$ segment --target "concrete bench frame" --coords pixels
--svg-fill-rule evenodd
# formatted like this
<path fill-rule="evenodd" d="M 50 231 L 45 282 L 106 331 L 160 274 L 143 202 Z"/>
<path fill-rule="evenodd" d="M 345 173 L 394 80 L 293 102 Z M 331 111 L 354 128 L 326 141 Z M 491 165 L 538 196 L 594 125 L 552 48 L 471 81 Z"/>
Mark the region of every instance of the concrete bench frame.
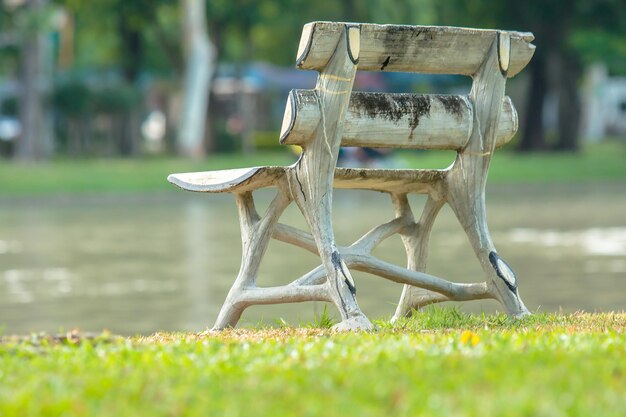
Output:
<path fill-rule="evenodd" d="M 506 79 L 520 72 L 533 56 L 532 34 L 527 33 L 447 27 L 386 25 L 314 22 L 304 26 L 296 63 L 299 68 L 320 71 L 315 90 L 294 90 L 289 95 L 280 138 L 282 144 L 299 144 L 303 149 L 300 159 L 289 167 L 271 166 L 170 175 L 167 180 L 184 189 L 199 192 L 227 192 L 234 193 L 239 214 L 242 244 L 242 259 L 239 272 L 214 325 L 215 330 L 235 326 L 244 310 L 250 305 L 319 301 L 332 302 L 339 311 L 342 321 L 335 326 L 337 330 L 372 329 L 372 324 L 359 308 L 356 299 L 356 285 L 349 270 L 363 271 L 403 284 L 404 288 L 393 319 L 408 315 L 413 309 L 443 301 L 460 301 L 491 298 L 498 300 L 510 315 L 519 316 L 529 314 L 519 295 L 515 274 L 497 252 L 487 229 L 484 194 L 489 164 L 495 148 L 508 142 L 517 129 L 517 115 L 509 98 L 504 95 Z M 430 230 L 440 209 L 446 203 L 450 205 L 466 233 L 486 276 L 484 283 L 455 283 L 425 273 Z M 373 228 L 350 246 L 337 246 L 331 217 L 333 188 L 365 189 L 388 193 L 395 208 L 395 218 Z M 474 79 L 469 96 L 364 93 L 352 92 L 356 70 L 425 72 L 468 75 Z M 458 151 L 454 163 L 445 170 L 350 169 L 336 167 L 340 145 L 351 146 L 450 149 Z M 271 238 L 292 244 L 319 255 L 321 265 L 287 285 L 267 288 L 257 286 L 258 269 Z M 401 235 L 409 262 L 406 268 L 383 261 L 372 255 L 372 250 L 385 239 L 395 234 Z M 278 222 L 281 215 L 291 202 L 296 202 L 310 229 L 310 233 Z M 255 208 L 253 192 L 262 187 L 276 187 L 277 192 L 265 213 L 260 215 Z M 428 194 L 421 217 L 416 221 L 407 197 L 409 193 Z"/>

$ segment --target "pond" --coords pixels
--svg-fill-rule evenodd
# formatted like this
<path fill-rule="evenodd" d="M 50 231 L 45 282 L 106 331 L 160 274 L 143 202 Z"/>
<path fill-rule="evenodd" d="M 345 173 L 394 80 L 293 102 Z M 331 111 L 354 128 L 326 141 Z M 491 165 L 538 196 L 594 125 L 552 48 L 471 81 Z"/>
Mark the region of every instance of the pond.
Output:
<path fill-rule="evenodd" d="M 0 200 L 0 332 L 6 334 L 79 328 L 88 332 L 106 329 L 123 334 L 149 333 L 159 330 L 199 331 L 211 326 L 238 270 L 240 254 L 238 221 L 232 195 L 203 195 L 173 191 L 165 194 L 13 198 Z M 556 185 L 495 185 L 488 189 L 488 220 L 497 249 L 517 273 L 521 296 L 531 311 L 609 311 L 626 309 L 626 183 L 600 184 Z M 450 210 L 445 208 L 434 226 L 430 249 L 428 273 L 456 281 L 467 282 L 483 280 L 481 269 L 462 231 Z M 393 209 L 386 194 L 344 191 L 335 194 L 335 226 L 339 243 L 349 244 L 374 225 L 393 218 Z M 266 285 L 285 283 L 318 265 L 314 256 L 280 242 L 273 242 L 261 270 L 260 283 Z M 401 285 L 356 272 L 359 304 L 370 318 L 391 317 L 401 292 Z M 323 302 L 274 306 L 253 307 L 245 311 L 241 325 L 272 324 L 281 318 L 292 324 L 309 323 L 324 310 Z M 383 259 L 405 264 L 404 250 L 398 236 L 385 242 L 375 253 Z M 493 301 L 457 303 L 462 310 L 492 312 L 501 308 Z M 298 212 L 291 207 L 284 215 L 284 222 L 304 227 Z M 260 207 L 267 204 L 273 193 L 269 189 L 259 192 Z M 415 211 L 421 210 L 422 197 L 412 200 Z M 328 312 L 336 316 L 334 308 L 328 305 Z"/>

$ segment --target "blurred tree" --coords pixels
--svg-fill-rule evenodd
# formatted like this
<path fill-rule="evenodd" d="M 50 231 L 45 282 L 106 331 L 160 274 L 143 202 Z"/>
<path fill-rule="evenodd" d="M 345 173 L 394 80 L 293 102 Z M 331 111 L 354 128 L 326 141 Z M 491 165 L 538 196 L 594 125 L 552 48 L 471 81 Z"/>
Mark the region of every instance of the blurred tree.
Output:
<path fill-rule="evenodd" d="M 18 89 L 18 114 L 21 127 L 21 133 L 16 145 L 14 157 L 21 160 L 30 160 L 44 158 L 50 155 L 52 150 L 51 137 L 45 130 L 46 111 L 43 98 L 45 89 L 49 84 L 49 74 L 45 71 L 44 58 L 46 45 L 44 36 L 50 30 L 52 9 L 47 4 L 48 0 L 15 0 L 4 2 L 3 17 L 0 21 L 6 21 L 9 31 L 1 34 L 8 37 L 10 42 L 17 50 L 18 62 L 17 67 Z"/>
<path fill-rule="evenodd" d="M 112 62 L 118 62 L 124 79 L 130 84 L 136 84 L 142 72 L 166 65 L 178 73 L 182 68 L 182 54 L 179 47 L 180 31 L 178 5 L 168 0 L 54 0 L 57 4 L 61 5 L 76 16 L 78 36 L 77 45 L 79 58 L 76 65 L 99 66 L 110 66 Z M 150 55 L 152 48 L 163 54 L 161 60 L 166 62 L 155 62 L 154 55 Z M 176 28 L 171 28 L 172 16 L 176 23 Z"/>
<path fill-rule="evenodd" d="M 367 0 L 179 0 L 2 0 L 0 7 L 5 9 L 8 3 L 38 4 L 44 2 L 61 5 L 68 11 L 72 24 L 73 44 L 64 44 L 64 69 L 67 74 L 88 74 L 98 71 L 116 69 L 125 85 L 119 88 L 127 94 L 132 88 L 140 98 L 142 82 L 153 75 L 178 82 L 190 65 L 186 65 L 186 50 L 202 51 L 203 47 L 180 48 L 184 33 L 183 6 L 197 3 L 205 7 L 206 31 L 216 48 L 213 58 L 201 58 L 205 66 L 195 66 L 208 74 L 218 62 L 234 63 L 235 75 L 241 76 L 246 65 L 253 60 L 262 59 L 280 65 L 293 65 L 302 25 L 308 21 L 323 20 L 413 24 L 440 24 L 493 27 L 533 31 L 536 37 L 537 52 L 526 72 L 531 79 L 521 145 L 522 150 L 549 149 L 576 149 L 580 108 L 577 86 L 584 63 L 599 59 L 606 61 L 612 71 L 626 73 L 626 21 L 623 0 L 529 0 L 525 2 L 490 2 L 486 0 L 399 0 L 392 2 Z M 115 112 L 117 120 L 125 120 L 118 148 L 123 153 L 132 154 L 138 149 L 140 105 L 139 98 L 137 104 Z M 559 98 L 559 132 L 555 141 L 547 139 L 542 121 L 544 100 L 550 90 Z M 0 13 L 0 47 L 15 38 L 15 28 L 21 27 L 15 13 Z M 0 61 L 7 68 L 16 68 L 16 54 L 6 47 L 0 51 Z M 32 55 L 23 54 L 21 60 L 24 69 L 37 64 Z M 187 89 L 196 93 L 205 89 L 200 81 L 189 81 Z M 249 109 L 240 104 L 241 120 Z M 11 70 L 25 78 L 29 71 Z M 214 149 L 213 140 L 205 142 L 209 150 Z M 30 44 L 29 51 L 35 51 L 37 44 Z M 188 118 L 192 114 L 184 109 L 182 114 Z M 191 126 L 190 122 L 181 120 L 180 124 Z M 210 119 L 214 112 L 207 112 Z M 611 56 L 622 57 L 611 60 Z"/>
<path fill-rule="evenodd" d="M 603 39 L 609 38 L 612 33 L 620 32 L 626 35 L 626 9 L 623 0 L 530 0 L 523 2 L 494 2 L 483 0 L 450 0 L 440 2 L 437 6 L 441 20 L 446 23 L 470 26 L 482 26 L 531 31 L 535 34 L 536 52 L 529 65 L 530 85 L 522 138 L 518 149 L 525 151 L 551 149 L 575 151 L 579 149 L 579 132 L 581 109 L 580 99 L 578 95 L 578 84 L 582 71 L 582 59 L 585 52 L 580 48 L 581 42 L 574 42 L 578 34 L 590 30 L 600 34 Z M 555 142 L 550 145 L 546 139 L 543 123 L 543 109 L 546 96 L 552 90 L 558 98 L 558 136 Z"/>
<path fill-rule="evenodd" d="M 610 73 L 616 75 L 626 75 L 626 26 L 626 17 L 624 20 L 622 27 L 611 30 L 600 30 L 592 28 L 584 28 L 576 30 L 570 40 L 571 45 L 580 52 L 584 63 L 588 65 L 598 62 L 606 64 Z"/>
<path fill-rule="evenodd" d="M 76 33 L 76 60 L 74 68 L 86 68 L 90 70 L 111 68 L 115 62 L 125 85 L 113 90 L 127 92 L 132 89 L 139 96 L 141 88 L 141 77 L 149 71 L 163 69 L 173 75 L 180 74 L 183 64 L 179 45 L 179 29 L 178 18 L 176 31 L 172 31 L 165 22 L 171 13 L 178 13 L 178 8 L 172 6 L 172 2 L 167 0 L 89 0 L 54 0 L 75 16 Z M 140 123 L 143 112 L 139 100 L 136 106 L 122 109 L 116 117 L 121 126 L 118 134 L 117 149 L 123 155 L 134 155 L 140 150 Z"/>
<path fill-rule="evenodd" d="M 183 104 L 180 119 L 178 145 L 181 154 L 197 158 L 203 157 L 205 153 L 204 143 L 205 129 L 211 80 L 215 71 L 215 49 L 208 36 L 206 25 L 205 4 L 204 0 L 183 0 L 181 5 L 183 15 L 184 47 L 186 58 L 185 87 L 183 93 Z"/>
<path fill-rule="evenodd" d="M 261 59 L 279 65 L 293 66 L 301 30 L 305 23 L 318 20 L 345 21 L 371 21 L 391 23 L 433 24 L 436 18 L 434 5 L 434 0 L 399 0 L 392 3 L 372 0 L 318 0 L 314 2 L 303 0 L 210 0 L 206 5 L 208 31 L 216 49 L 216 61 L 234 63 L 234 76 L 240 79 L 246 66 L 254 60 Z M 251 124 L 248 115 L 253 112 L 246 104 L 245 95 L 239 92 L 237 102 L 237 117 L 243 124 L 242 144 L 245 151 L 251 130 L 245 127 Z M 215 150 L 215 139 L 210 139 L 208 144 L 209 150 Z M 212 120 L 209 125 L 214 128 L 222 121 Z M 214 118 L 215 112 L 209 112 L 209 118 Z M 240 82 L 235 85 L 241 86 Z"/>
<path fill-rule="evenodd" d="M 369 21 L 377 23 L 402 24 L 415 25 L 433 25 L 437 23 L 438 19 L 436 5 L 438 0 L 399 0 L 392 2 L 382 2 L 375 0 L 366 0 L 361 2 L 364 8 L 363 12 L 367 13 Z"/>

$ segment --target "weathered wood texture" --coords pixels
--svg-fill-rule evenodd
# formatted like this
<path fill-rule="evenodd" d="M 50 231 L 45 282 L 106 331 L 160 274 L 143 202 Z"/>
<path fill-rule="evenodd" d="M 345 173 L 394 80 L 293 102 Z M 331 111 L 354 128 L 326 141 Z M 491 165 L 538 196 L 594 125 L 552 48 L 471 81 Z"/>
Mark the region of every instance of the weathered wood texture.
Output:
<path fill-rule="evenodd" d="M 352 146 L 410 148 L 460 150 L 466 146 L 473 128 L 473 106 L 467 96 L 443 95 L 399 94 L 353 92 L 346 113 L 341 146 Z M 292 90 L 289 94 L 280 138 L 281 144 L 302 145 L 311 138 L 321 119 L 318 102 L 320 102 L 315 90 Z M 502 102 L 501 116 L 496 135 L 496 147 L 502 146 L 512 139 L 518 128 L 517 113 L 509 97 L 505 97 Z"/>
<path fill-rule="evenodd" d="M 245 192 L 276 185 L 278 179 L 284 175 L 285 167 L 267 167 L 257 167 L 225 170 L 169 174 L 168 181 L 186 190 L 196 192 L 211 192 L 215 193 L 226 192 Z"/>
<path fill-rule="evenodd" d="M 505 34 L 493 38 L 489 53 L 475 76 L 470 96 L 475 108 L 475 122 L 468 146 L 458 153 L 456 161 L 446 175 L 444 200 L 451 206 L 460 223 L 463 227 L 487 277 L 487 286 L 492 297 L 498 299 L 511 315 L 520 316 L 529 314 L 517 291 L 517 285 L 514 273 L 498 254 L 493 243 L 487 226 L 484 194 L 489 164 L 496 145 L 496 134 L 500 116 L 501 103 L 505 88 L 508 50 L 511 45 Z M 412 309 L 420 307 L 429 296 L 421 290 L 410 287 L 405 287 L 394 318 L 409 314 Z M 414 264 L 420 266 L 423 256 L 418 252 Z"/>
<path fill-rule="evenodd" d="M 321 71 L 315 88 L 319 100 L 320 122 L 311 139 L 304 145 L 301 158 L 287 174 L 292 196 L 306 219 L 316 244 L 326 273 L 329 292 L 342 317 L 341 329 L 358 328 L 372 328 L 372 325 L 356 304 L 356 286 L 349 270 L 336 246 L 332 221 L 332 193 L 334 174 L 341 142 L 346 112 L 350 98 L 359 59 L 360 29 L 355 25 L 344 25 L 328 62 Z"/>
<path fill-rule="evenodd" d="M 356 303 L 356 286 L 350 269 L 367 272 L 405 285 L 394 319 L 410 314 L 413 309 L 437 302 L 496 298 L 512 316 L 529 314 L 520 297 L 514 273 L 497 252 L 487 229 L 484 193 L 489 164 L 495 148 L 506 142 L 517 128 L 517 116 L 510 100 L 504 96 L 506 78 L 523 67 L 532 54 L 531 34 L 451 28 L 335 24 L 317 22 L 305 26 L 301 43 L 301 66 L 321 70 L 315 91 L 293 91 L 285 113 L 282 142 L 300 144 L 304 150 L 298 162 L 288 167 L 257 167 L 198 173 L 172 174 L 167 179 L 186 190 L 201 192 L 231 192 L 235 194 L 239 212 L 243 250 L 240 270 L 214 326 L 216 330 L 235 325 L 246 307 L 256 304 L 286 303 L 317 300 L 335 303 L 342 319 L 337 330 L 371 329 L 372 325 Z M 390 52 L 382 65 L 385 69 L 461 73 L 474 76 L 470 96 L 433 96 L 351 93 L 357 67 L 368 69 L 384 56 L 383 51 Z M 486 282 L 465 284 L 451 282 L 426 273 L 429 235 L 437 215 L 444 204 L 450 205 L 467 235 L 486 276 Z M 340 246 L 335 242 L 331 212 L 333 187 L 373 190 L 389 193 L 395 208 L 395 217 L 386 223 L 374 227 L 350 246 Z M 341 144 L 355 146 L 410 147 L 457 150 L 457 157 L 449 168 L 438 170 L 352 169 L 336 167 L 339 148 Z M 256 285 L 259 266 L 271 237 L 319 255 L 322 264 L 287 285 L 262 289 Z M 398 233 L 405 246 L 408 264 L 405 268 L 378 259 L 371 253 L 381 242 Z M 308 224 L 311 233 L 278 222 L 281 213 L 292 201 L 297 204 Z M 256 212 L 252 191 L 269 185 L 277 188 L 276 196 L 263 216 Z M 407 197 L 408 193 L 423 193 L 429 196 L 420 219 L 416 221 Z"/>
<path fill-rule="evenodd" d="M 393 193 L 429 193 L 442 184 L 448 171 L 441 169 L 420 170 L 416 169 L 398 169 L 336 168 L 334 172 L 333 187 L 341 189 L 355 189 L 372 190 Z M 239 169 L 173 174 L 168 176 L 168 181 L 187 191 L 214 193 L 233 192 L 238 193 L 252 191 L 262 188 L 277 186 L 288 171 L 290 167 L 266 166 Z"/>
<path fill-rule="evenodd" d="M 361 24 L 361 46 L 359 60 L 359 70 L 457 74 L 472 76 L 477 72 L 489 50 L 498 31 L 452 27 Z M 313 22 L 306 25 L 301 38 L 297 64 L 299 68 L 319 71 L 326 65 L 333 51 L 344 24 L 332 22 Z M 531 33 L 509 32 L 511 38 L 510 61 L 508 72 L 509 77 L 516 75 L 524 68 L 533 56 L 535 48 L 530 42 L 535 38 Z"/>

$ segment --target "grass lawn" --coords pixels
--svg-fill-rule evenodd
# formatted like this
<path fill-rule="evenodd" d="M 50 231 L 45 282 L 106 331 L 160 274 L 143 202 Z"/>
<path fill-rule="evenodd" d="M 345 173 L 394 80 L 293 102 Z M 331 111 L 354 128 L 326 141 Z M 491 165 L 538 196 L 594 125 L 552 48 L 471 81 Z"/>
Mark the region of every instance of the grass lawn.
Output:
<path fill-rule="evenodd" d="M 0 195 L 8 196 L 13 195 L 73 193 L 126 192 L 150 192 L 176 189 L 165 180 L 170 173 L 234 168 L 247 166 L 291 164 L 296 156 L 284 151 L 274 152 L 262 152 L 248 156 L 236 154 L 225 154 L 212 156 L 203 161 L 175 158 L 103 159 L 56 160 L 44 163 L 30 164 L 9 163 L 0 165 Z"/>
<path fill-rule="evenodd" d="M 626 314 L 536 315 L 519 322 L 503 316 L 470 315 L 447 309 L 432 309 L 395 325 L 379 322 L 380 331 L 373 333 L 334 334 L 322 327 L 229 330 L 219 334 L 157 334 L 149 337 L 117 338 L 104 334 L 91 341 L 72 335 L 67 339 L 33 335 L 25 338 L 5 336 L 0 344 L 0 415 L 5 416 L 336 416 L 624 416 L 626 409 Z"/>
<path fill-rule="evenodd" d="M 505 183 L 570 182 L 605 181 L 626 181 L 626 141 L 620 142 L 607 142 L 589 146 L 579 153 L 534 153 L 522 154 L 514 152 L 506 148 L 496 151 L 490 165 L 488 183 Z M 423 152 L 423 161 L 420 154 L 410 153 L 405 156 L 407 165 L 411 167 L 440 168 L 447 166 L 454 156 L 454 152 L 428 152 Z"/>
<path fill-rule="evenodd" d="M 295 162 L 295 155 L 284 149 L 272 151 L 265 151 L 250 155 L 231 154 L 210 156 L 205 161 L 194 161 L 177 158 L 108 159 L 57 160 L 51 162 L 36 164 L 0 163 L 0 196 L 39 194 L 94 193 L 105 192 L 149 192 L 175 189 L 166 180 L 167 175 L 174 172 L 183 172 L 265 165 L 287 165 Z M 607 142 L 589 147 L 579 154 L 565 154 L 549 153 L 521 155 L 507 150 L 498 151 L 492 161 L 489 182 L 570 182 L 593 181 L 626 181 L 626 145 L 615 142 Z M 455 156 L 454 152 L 420 151 L 398 151 L 395 156 L 401 168 L 444 168 L 450 164 Z"/>

